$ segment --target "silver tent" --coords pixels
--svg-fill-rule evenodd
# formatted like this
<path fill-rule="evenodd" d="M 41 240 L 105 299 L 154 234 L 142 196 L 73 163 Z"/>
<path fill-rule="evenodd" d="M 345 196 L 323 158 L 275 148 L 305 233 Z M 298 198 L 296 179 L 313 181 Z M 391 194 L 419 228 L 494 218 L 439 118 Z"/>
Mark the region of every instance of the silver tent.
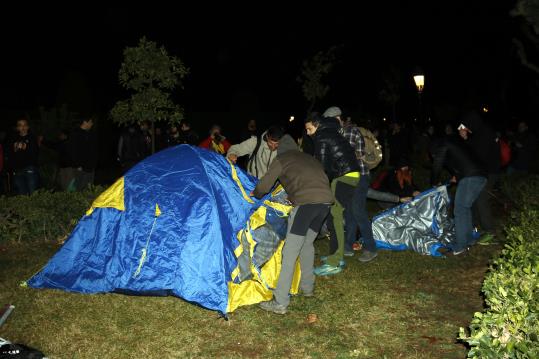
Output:
<path fill-rule="evenodd" d="M 455 232 L 453 220 L 449 215 L 450 200 L 448 195 L 446 186 L 441 186 L 421 193 L 410 202 L 394 207 L 375 216 L 372 223 L 373 235 L 378 248 L 397 250 L 411 249 L 424 255 L 443 256 L 439 251 L 442 248 L 450 248 L 455 239 Z"/>

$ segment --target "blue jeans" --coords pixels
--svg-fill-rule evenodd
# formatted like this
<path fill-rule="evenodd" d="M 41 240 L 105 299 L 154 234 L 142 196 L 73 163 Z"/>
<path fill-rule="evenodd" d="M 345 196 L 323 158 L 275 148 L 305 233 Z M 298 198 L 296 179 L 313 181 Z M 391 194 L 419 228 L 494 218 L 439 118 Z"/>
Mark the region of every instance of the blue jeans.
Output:
<path fill-rule="evenodd" d="M 356 240 L 356 232 L 358 225 L 360 230 L 363 241 L 363 248 L 368 251 L 373 252 L 377 251 L 372 231 L 372 224 L 368 216 L 367 207 L 367 194 L 370 183 L 370 175 L 361 175 L 359 182 L 353 193 L 351 208 L 347 208 L 344 215 L 346 224 L 345 225 L 346 238 L 345 247 L 347 250 L 351 250 L 353 244 Z"/>
<path fill-rule="evenodd" d="M 464 249 L 473 243 L 472 234 L 473 228 L 472 215 L 472 211 L 471 209 L 473 204 L 479 196 L 487 181 L 486 177 L 478 176 L 473 176 L 471 177 L 466 177 L 460 180 L 457 187 L 455 199 L 454 210 L 456 237 L 456 242 L 453 248 L 454 251 L 459 251 Z"/>
<path fill-rule="evenodd" d="M 17 194 L 22 195 L 28 195 L 33 193 L 37 189 L 39 181 L 38 169 L 33 166 L 28 166 L 27 168 L 21 169 L 15 171 L 13 181 L 14 179 L 14 184 Z"/>

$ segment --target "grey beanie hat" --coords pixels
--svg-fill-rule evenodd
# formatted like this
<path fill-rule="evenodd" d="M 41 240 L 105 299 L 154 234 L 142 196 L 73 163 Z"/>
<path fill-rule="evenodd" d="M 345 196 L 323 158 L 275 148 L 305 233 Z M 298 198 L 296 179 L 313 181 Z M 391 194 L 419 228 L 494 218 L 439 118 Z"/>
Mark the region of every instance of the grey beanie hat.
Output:
<path fill-rule="evenodd" d="M 335 117 L 343 115 L 342 114 L 342 112 L 340 108 L 335 106 L 331 106 L 333 107 L 329 107 L 323 114 L 323 117 L 335 118 Z"/>

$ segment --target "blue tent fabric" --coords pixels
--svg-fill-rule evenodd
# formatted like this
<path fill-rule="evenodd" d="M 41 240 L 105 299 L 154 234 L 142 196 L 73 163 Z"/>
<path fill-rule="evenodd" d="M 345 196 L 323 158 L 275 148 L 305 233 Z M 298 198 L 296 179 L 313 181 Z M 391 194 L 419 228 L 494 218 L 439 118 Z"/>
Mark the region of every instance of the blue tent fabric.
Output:
<path fill-rule="evenodd" d="M 83 217 L 67 241 L 42 270 L 28 281 L 28 285 L 35 288 L 51 288 L 86 293 L 96 293 L 117 291 L 130 292 L 169 292 L 186 300 L 198 303 L 204 307 L 227 313 L 228 283 L 238 263 L 233 250 L 240 244 L 235 235 L 244 226 L 250 215 L 265 199 L 248 201 L 238 185 L 232 178 L 232 166 L 226 159 L 216 153 L 186 145 L 181 145 L 160 152 L 146 159 L 128 171 L 124 177 L 124 211 L 113 208 L 97 208 L 89 215 Z M 236 175 L 248 194 L 256 186 L 256 179 L 239 170 Z M 157 216 L 156 205 L 161 213 Z"/>

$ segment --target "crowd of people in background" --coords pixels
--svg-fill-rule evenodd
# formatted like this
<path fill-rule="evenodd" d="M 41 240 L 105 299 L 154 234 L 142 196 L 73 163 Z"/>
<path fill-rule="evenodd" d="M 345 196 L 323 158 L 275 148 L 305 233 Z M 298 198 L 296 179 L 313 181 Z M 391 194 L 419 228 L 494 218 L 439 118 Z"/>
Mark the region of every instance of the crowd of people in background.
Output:
<path fill-rule="evenodd" d="M 56 151 L 58 155 L 56 180 L 58 190 L 81 190 L 93 183 L 95 171 L 98 161 L 98 145 L 95 133 L 92 129 L 94 125 L 94 118 L 90 116 L 77 118 L 77 127 L 72 131 L 60 131 L 56 140 L 46 139 L 33 133 L 27 118 L 19 118 L 16 122 L 13 133 L 9 134 L 0 145 L 0 151 L 2 155 L 0 162 L 0 194 L 6 194 L 13 193 L 21 195 L 29 195 L 38 189 L 41 185 L 39 154 L 41 148 L 46 147 Z"/>
<path fill-rule="evenodd" d="M 380 194 L 375 191 L 398 194 L 400 198 L 390 197 L 380 200 L 381 206 L 395 203 L 395 199 L 412 197 L 414 191 L 410 191 L 412 184 L 408 183 L 412 156 L 418 152 L 422 155 L 421 161 L 428 162 L 430 158 L 430 144 L 433 138 L 443 136 L 451 139 L 462 138 L 468 146 L 474 148 L 480 161 L 488 163 L 487 173 L 488 181 L 486 185 L 489 191 L 502 173 L 529 173 L 531 164 L 535 162 L 538 143 L 536 134 L 530 130 L 526 121 L 518 121 L 515 129 L 504 133 L 496 132 L 485 122 L 477 112 L 470 111 L 460 122 L 435 125 L 428 123 L 422 129 L 412 123 L 393 120 L 376 128 L 370 128 L 384 146 L 384 164 L 387 169 L 378 174 L 369 190 L 369 198 L 378 199 Z M 77 190 L 93 183 L 95 170 L 98 164 L 97 137 L 93 128 L 95 120 L 77 120 L 75 130 L 60 129 L 55 139 L 46 138 L 32 131 L 29 120 L 23 117 L 15 121 L 12 132 L 0 132 L 0 194 L 29 194 L 41 187 L 39 154 L 42 147 L 55 151 L 57 155 L 55 181 L 57 190 Z M 269 127 L 264 131 L 259 131 L 256 120 L 250 119 L 246 124 L 232 133 L 230 137 L 225 135 L 221 126 L 217 124 L 211 126 L 207 136 L 199 136 L 188 120 L 184 120 L 178 125 L 163 126 L 159 125 L 155 127 L 153 150 L 150 121 L 128 126 L 122 130 L 117 143 L 116 161 L 123 173 L 151 154 L 172 146 L 183 144 L 198 146 L 223 154 L 230 154 L 229 159 L 235 158 L 238 165 L 259 178 L 264 172 L 264 165 L 260 168 L 259 163 L 271 161 L 273 142 L 270 137 L 282 135 L 273 133 L 278 126 Z M 305 134 L 294 139 L 286 133 L 285 141 L 293 140 L 298 142 L 305 153 L 314 154 L 313 139 Z M 510 153 L 510 162 L 502 163 L 493 154 L 498 152 L 499 143 L 505 145 Z M 356 128 L 350 117 L 340 115 L 335 117 L 343 130 Z M 486 214 L 483 222 L 488 228 L 489 218 L 488 211 L 482 211 Z M 484 207 L 485 196 L 481 195 L 479 207 Z M 395 175 L 399 176 L 400 191 L 396 186 Z M 351 145 L 355 146 L 353 139 L 348 133 L 347 137 Z M 267 130 L 271 130 L 269 143 L 267 139 Z M 255 158 L 245 155 L 256 152 Z M 405 178 L 406 187 L 401 181 Z"/>
<path fill-rule="evenodd" d="M 413 179 L 412 156 L 421 167 L 427 163 L 431 173 L 430 186 L 437 186 L 448 182 L 456 185 L 453 214 L 455 219 L 456 241 L 452 250 L 452 255 L 461 255 L 478 240 L 472 236 L 474 227 L 480 227 L 482 232 L 494 236 L 496 226 L 490 206 L 489 195 L 496 186 L 502 173 L 529 173 L 536 158 L 538 142 L 525 121 L 518 122 L 516 130 L 503 136 L 488 125 L 479 112 L 473 110 L 463 111 L 453 124 L 435 125 L 429 122 L 421 132 L 407 123 L 393 120 L 385 128 L 374 128 L 366 132 L 335 106 L 329 108 L 322 114 L 314 112 L 306 116 L 303 135 L 291 134 L 277 123 L 260 132 L 255 120 L 251 119 L 243 129 L 233 134 L 238 143 L 232 143 L 218 124 L 211 126 L 206 136 L 199 136 L 187 120 L 167 128 L 158 127 L 153 130 L 150 122 L 127 126 L 120 135 L 117 144 L 116 160 L 124 173 L 154 152 L 178 145 L 198 146 L 223 156 L 260 180 L 252 195 L 259 197 L 270 191 L 277 180 L 283 185 L 294 208 L 290 215 L 286 242 L 283 251 L 283 269 L 273 300 L 261 304 L 262 308 L 280 314 L 285 313 L 289 302 L 288 293 L 296 259 L 301 258 L 302 277 L 300 287 L 304 295 L 312 295 L 315 276 L 335 275 L 343 270 L 345 257 L 351 257 L 361 248 L 358 261 L 369 262 L 376 258 L 377 252 L 367 207 L 367 198 L 376 200 L 382 208 L 413 200 L 421 191 Z M 93 184 L 98 161 L 98 143 L 92 115 L 78 118 L 74 131 L 60 131 L 56 140 L 34 135 L 27 118 L 17 119 L 13 132 L 1 140 L 0 153 L 1 192 L 30 195 L 40 187 L 39 149 L 47 148 L 58 152 L 56 183 L 58 190 L 73 191 L 81 190 Z M 382 170 L 372 171 L 378 164 L 369 162 L 366 133 L 377 137 L 384 146 Z M 321 258 L 323 264 L 314 269 L 314 240 L 321 233 L 330 237 L 330 254 Z M 445 169 L 450 178 L 442 178 Z"/>

